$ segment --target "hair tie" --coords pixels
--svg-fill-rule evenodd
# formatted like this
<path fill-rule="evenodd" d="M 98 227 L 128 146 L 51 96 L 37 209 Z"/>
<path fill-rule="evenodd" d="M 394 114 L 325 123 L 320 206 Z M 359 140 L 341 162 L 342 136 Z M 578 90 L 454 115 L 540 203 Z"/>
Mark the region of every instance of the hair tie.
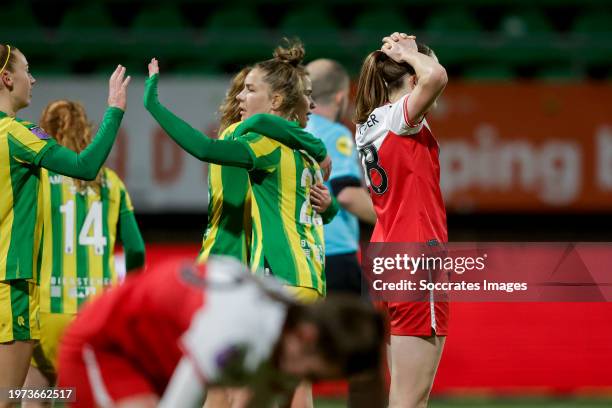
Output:
<path fill-rule="evenodd" d="M 8 48 L 8 52 L 7 55 L 6 60 L 3 65 L 1 69 L 0 70 L 0 74 L 2 74 L 2 73 L 6 67 L 9 61 L 11 52 L 11 48 L 10 45 L 7 44 L 6 47 Z"/>

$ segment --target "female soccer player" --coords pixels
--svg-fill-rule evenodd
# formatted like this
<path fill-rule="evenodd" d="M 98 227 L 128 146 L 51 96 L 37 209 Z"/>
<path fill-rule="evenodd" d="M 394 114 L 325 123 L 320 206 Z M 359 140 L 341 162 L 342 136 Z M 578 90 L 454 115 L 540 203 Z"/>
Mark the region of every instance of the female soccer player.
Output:
<path fill-rule="evenodd" d="M 13 388 L 22 386 L 29 365 L 33 344 L 31 340 L 38 339 L 38 296 L 35 282 L 37 270 L 36 265 L 40 240 L 41 225 L 36 221 L 36 210 L 38 203 L 38 183 L 42 167 L 67 176 L 91 180 L 95 178 L 110 151 L 126 107 L 126 92 L 130 77 L 125 78 L 125 68 L 119 65 L 109 80 L 108 108 L 96 137 L 88 147 L 78 154 L 58 144 L 38 126 L 15 117 L 18 111 L 30 105 L 32 87 L 36 81 L 29 72 L 28 63 L 23 53 L 9 45 L 0 45 L 0 162 L 0 190 L 3 195 L 0 205 L 0 368 L 0 388 Z M 5 406 L 1 401 L 0 407 Z"/>
<path fill-rule="evenodd" d="M 162 407 L 200 407 L 207 387 L 220 386 L 248 387 L 253 393 L 252 406 L 269 406 L 273 394 L 290 395 L 292 388 L 302 379 L 341 377 L 377 368 L 383 346 L 384 326 L 381 315 L 357 298 L 335 298 L 309 305 L 299 304 L 289 299 L 274 280 L 260 280 L 250 274 L 242 264 L 230 257 L 211 257 L 207 263 L 195 267 L 183 261 L 174 261 L 155 266 L 144 274 L 128 276 L 125 283 L 110 290 L 86 306 L 66 332 L 60 348 L 59 369 L 59 386 L 76 388 L 76 407 L 154 407 L 163 394 Z"/>
<path fill-rule="evenodd" d="M 384 38 L 381 50 L 372 53 L 364 60 L 359 79 L 356 103 L 357 142 L 371 195 L 377 215 L 377 223 L 370 241 L 377 242 L 426 243 L 433 246 L 447 242 L 446 214 L 439 184 L 439 146 L 424 118 L 448 82 L 446 72 L 430 49 L 415 42 L 415 37 L 395 33 Z M 425 407 L 442 352 L 447 331 L 448 304 L 431 298 L 430 302 L 384 303 L 390 319 L 390 362 L 391 376 L 390 407 Z"/>
<path fill-rule="evenodd" d="M 251 189 L 247 171 L 241 168 L 210 163 L 208 178 L 209 193 L 208 222 L 198 262 L 204 262 L 212 254 L 232 256 L 244 263 L 249 263 L 251 231 Z M 324 144 L 307 133 L 293 123 L 276 116 L 267 117 L 250 119 L 249 123 L 258 128 L 261 133 L 272 134 L 274 138 L 287 145 L 298 149 L 302 148 L 319 160 L 329 161 Z M 221 117 L 219 130 L 220 140 L 235 140 L 234 131 L 237 123 L 241 121 L 240 108 L 236 98 L 244 87 L 244 81 L 252 67 L 246 67 L 233 78 L 225 99 L 220 108 Z"/>
<path fill-rule="evenodd" d="M 93 181 L 84 181 L 63 176 L 46 169 L 41 170 L 40 204 L 43 220 L 43 239 L 40 278 L 40 342 L 35 348 L 26 386 L 34 388 L 48 387 L 55 385 L 57 347 L 64 330 L 73 319 L 83 303 L 117 282 L 115 268 L 114 247 L 118 231 L 122 242 L 128 273 L 144 265 L 144 243 L 134 216 L 132 203 L 124 184 L 114 171 L 104 166 Z M 76 152 L 82 152 L 92 140 L 92 129 L 83 107 L 79 103 L 66 100 L 51 102 L 44 110 L 39 125 L 53 136 L 58 143 Z"/>
<path fill-rule="evenodd" d="M 149 78 L 146 85 L 144 101 L 145 106 L 168 134 L 185 149 L 200 160 L 247 169 L 255 199 L 253 203 L 253 239 L 250 256 L 252 269 L 263 271 L 282 280 L 295 290 L 297 296 L 306 299 L 317 299 L 325 294 L 323 269 L 324 245 L 322 238 L 322 219 L 314 210 L 308 196 L 312 185 L 321 177 L 316 163 L 310 157 L 267 137 L 254 133 L 232 140 L 212 140 L 193 128 L 162 106 L 157 97 L 157 85 L 159 74 L 157 60 L 153 59 L 149 65 Z M 241 115 L 244 120 L 260 112 L 270 112 L 305 124 L 309 105 L 304 89 L 304 68 L 300 65 L 304 52 L 302 45 L 295 45 L 287 49 L 280 47 L 275 51 L 275 58 L 256 64 L 245 78 L 245 87 L 236 99 L 240 102 Z M 337 211 L 337 206 L 331 206 L 331 218 Z M 274 115 L 260 116 L 250 119 L 259 120 Z"/>

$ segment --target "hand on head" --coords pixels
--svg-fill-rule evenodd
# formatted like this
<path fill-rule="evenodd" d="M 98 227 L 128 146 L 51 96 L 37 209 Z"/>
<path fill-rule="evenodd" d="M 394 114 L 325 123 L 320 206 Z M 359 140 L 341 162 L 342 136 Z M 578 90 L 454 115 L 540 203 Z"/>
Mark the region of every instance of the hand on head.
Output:
<path fill-rule="evenodd" d="M 116 107 L 125 111 L 127 104 L 127 87 L 131 79 L 130 75 L 125 78 L 126 68 L 119 64 L 109 79 L 109 88 L 108 105 L 111 107 Z"/>
<path fill-rule="evenodd" d="M 402 57 L 405 53 L 418 52 L 415 36 L 396 32 L 382 39 L 383 44 L 380 50 L 396 62 L 402 62 Z"/>

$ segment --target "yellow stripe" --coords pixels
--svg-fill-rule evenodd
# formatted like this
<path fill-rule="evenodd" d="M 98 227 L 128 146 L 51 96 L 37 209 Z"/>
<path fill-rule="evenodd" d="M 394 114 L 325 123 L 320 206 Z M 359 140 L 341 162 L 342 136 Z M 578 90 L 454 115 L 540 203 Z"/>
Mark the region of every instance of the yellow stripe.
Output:
<path fill-rule="evenodd" d="M 283 145 L 281 149 L 280 165 L 281 173 L 279 174 L 281 199 L 281 220 L 292 251 L 294 255 L 295 267 L 298 273 L 298 277 L 297 281 L 300 286 L 312 287 L 312 280 L 310 274 L 310 269 L 303 250 L 300 244 L 300 236 L 296 227 L 297 222 L 295 216 L 297 203 L 296 196 L 296 186 L 297 182 L 296 173 L 296 164 L 293 151 Z"/>
<path fill-rule="evenodd" d="M 47 140 L 42 140 L 21 124 L 13 120 L 12 119 L 10 126 L 8 130 L 15 140 L 31 151 L 36 154 L 47 145 Z"/>
<path fill-rule="evenodd" d="M 42 256 L 41 251 L 41 242 L 43 239 L 42 235 L 43 231 L 44 213 L 45 209 L 44 188 L 42 183 L 39 182 L 37 196 L 37 210 L 33 246 L 33 264 L 32 268 L 33 272 L 33 280 L 38 283 L 40 283 L 40 277 L 41 271 L 38 270 L 38 264 L 39 256 Z M 40 174 L 40 180 L 44 182 L 44 177 L 43 173 L 47 173 L 45 169 L 41 169 Z"/>
<path fill-rule="evenodd" d="M 282 145 L 278 142 L 274 140 L 267 137 L 263 137 L 255 142 L 249 142 L 249 146 L 257 158 L 258 157 L 265 156 L 273 152 L 277 148 Z"/>
<path fill-rule="evenodd" d="M 252 206 L 254 201 L 251 187 L 249 182 L 247 189 L 244 203 L 243 214 L 243 226 L 245 233 L 245 244 L 243 247 L 243 251 L 242 258 L 246 264 L 249 262 L 249 252 L 251 248 L 252 236 L 252 229 L 253 217 Z"/>
<path fill-rule="evenodd" d="M 71 200 L 74 202 L 74 208 L 73 237 L 74 241 L 73 246 L 73 250 L 71 254 L 62 251 L 63 261 L 63 269 L 62 273 L 63 281 L 63 309 L 64 313 L 76 313 L 78 308 L 76 287 L 77 289 L 77 267 L 76 256 L 78 241 L 78 232 L 76 218 L 76 202 L 75 197 L 72 180 L 67 177 L 62 177 L 62 206 Z M 63 213 L 61 218 L 62 224 L 62 248 L 64 247 L 66 231 L 65 228 L 66 224 L 65 219 L 66 215 Z"/>
<path fill-rule="evenodd" d="M 87 249 L 88 257 L 88 272 L 87 276 L 89 281 L 88 286 L 93 287 L 95 291 L 95 294 L 101 294 L 103 291 L 103 254 L 96 254 L 95 247 L 94 245 L 88 245 L 84 247 Z M 100 197 L 96 194 L 88 194 L 86 195 L 87 211 L 88 215 L 93 203 L 98 202 Z M 112 251 L 112 247 L 107 246 L 103 247 L 103 251 Z"/>
<path fill-rule="evenodd" d="M 108 214 L 107 218 L 108 224 L 108 241 L 104 251 L 109 251 L 109 256 L 108 260 L 111 273 L 111 282 L 113 285 L 117 283 L 117 275 L 115 267 L 114 254 L 114 248 L 116 240 L 117 227 L 121 203 L 121 188 L 125 189 L 125 187 L 117 175 L 111 169 L 105 169 L 106 176 L 111 183 L 109 187 L 109 193 Z M 102 260 L 99 265 L 102 267 Z M 101 277 L 104 272 L 101 271 Z M 127 198 L 127 190 L 125 196 Z M 131 209 L 131 203 L 129 203 Z"/>
<path fill-rule="evenodd" d="M 209 164 L 209 188 L 211 204 L 211 214 L 209 214 L 209 220 L 206 233 L 202 242 L 202 250 L 196 262 L 200 264 L 205 262 L 209 256 L 215 242 L 219 227 L 220 220 L 223 209 L 223 195 L 222 166 L 214 164 Z M 228 126 L 219 137 L 220 141 L 226 139 L 234 130 L 238 126 L 240 122 Z"/>
<path fill-rule="evenodd" d="M 14 340 L 13 337 L 13 323 L 11 295 L 11 285 L 7 282 L 0 282 L 0 343 Z"/>
<path fill-rule="evenodd" d="M 50 184 L 47 170 L 41 169 L 41 178 L 39 198 L 40 213 L 42 214 L 43 232 L 43 243 L 42 258 L 40 274 L 40 308 L 41 312 L 50 312 L 50 296 L 51 276 L 53 265 L 53 227 L 51 219 L 51 203 Z"/>
<path fill-rule="evenodd" d="M 209 164 L 209 179 L 210 185 L 209 187 L 211 204 L 211 214 L 209 214 L 209 220 L 207 228 L 207 231 L 203 240 L 202 251 L 197 261 L 199 263 L 203 263 L 207 260 L 214 245 L 219 228 L 219 225 L 223 209 L 223 195 L 222 170 L 222 166 L 214 164 Z"/>
<path fill-rule="evenodd" d="M 310 249 L 313 251 L 318 251 L 317 245 L 320 244 L 323 249 L 323 253 L 320 255 L 323 260 L 325 259 L 323 232 L 323 225 L 314 225 L 314 218 L 317 214 L 313 207 L 309 206 L 311 211 L 310 216 L 313 221 L 311 224 L 305 226 L 305 232 L 307 241 L 312 244 Z M 315 270 L 315 272 L 317 283 L 316 287 L 321 291 L 323 287 L 323 281 L 322 277 L 324 269 L 324 265 L 318 261 L 319 257 L 319 254 L 313 253 L 311 255 L 312 265 Z M 320 172 L 318 164 L 310 160 L 302 154 L 301 159 L 304 167 L 315 172 L 313 183 L 322 182 L 322 177 L 320 177 Z M 306 186 L 306 199 L 309 199 L 312 185 Z M 316 236 L 321 237 L 319 241 Z"/>
<path fill-rule="evenodd" d="M 10 171 L 10 160 L 8 142 L 6 135 L 7 127 L 10 122 L 10 118 L 4 118 L 0 120 L 0 194 L 2 198 L 0 200 L 0 280 L 6 279 L 6 267 L 8 252 L 10 245 L 12 227 L 14 214 L 13 213 L 13 195 Z"/>
<path fill-rule="evenodd" d="M 256 199 L 253 199 L 250 191 L 251 200 L 252 230 L 251 241 L 253 241 L 251 247 L 252 252 L 251 255 L 250 268 L 253 272 L 257 272 L 257 269 L 264 266 L 262 264 L 263 244 L 262 240 L 263 234 L 262 230 L 261 217 Z"/>
<path fill-rule="evenodd" d="M 40 339 L 40 331 L 39 312 L 40 308 L 39 301 L 39 287 L 36 283 L 32 282 L 28 282 L 29 288 L 29 314 L 30 336 L 32 340 Z"/>

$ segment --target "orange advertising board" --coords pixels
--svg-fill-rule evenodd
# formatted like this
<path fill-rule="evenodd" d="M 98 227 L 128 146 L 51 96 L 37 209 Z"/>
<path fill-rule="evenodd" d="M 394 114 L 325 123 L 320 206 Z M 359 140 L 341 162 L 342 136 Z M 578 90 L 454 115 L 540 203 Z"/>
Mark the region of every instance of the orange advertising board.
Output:
<path fill-rule="evenodd" d="M 442 170 L 441 183 L 449 211 L 601 211 L 612 210 L 612 84 L 549 84 L 525 82 L 501 84 L 451 83 L 444 92 L 438 107 L 428 118 L 434 134 L 439 140 L 441 148 L 440 158 Z"/>

